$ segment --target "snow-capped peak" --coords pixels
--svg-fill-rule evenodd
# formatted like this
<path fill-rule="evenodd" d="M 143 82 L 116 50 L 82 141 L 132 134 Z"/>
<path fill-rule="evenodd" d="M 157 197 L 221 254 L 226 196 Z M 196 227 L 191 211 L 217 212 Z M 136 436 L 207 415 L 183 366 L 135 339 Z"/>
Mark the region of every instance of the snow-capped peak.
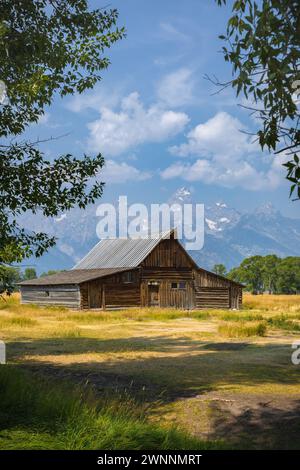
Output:
<path fill-rule="evenodd" d="M 217 226 L 217 222 L 209 219 L 207 218 L 205 218 L 205 220 L 210 230 L 215 231 L 221 231 L 222 229 Z"/>
<path fill-rule="evenodd" d="M 169 202 L 174 203 L 187 203 L 191 202 L 191 192 L 188 188 L 184 187 L 180 187 L 182 188 L 177 189 L 170 199 Z"/>

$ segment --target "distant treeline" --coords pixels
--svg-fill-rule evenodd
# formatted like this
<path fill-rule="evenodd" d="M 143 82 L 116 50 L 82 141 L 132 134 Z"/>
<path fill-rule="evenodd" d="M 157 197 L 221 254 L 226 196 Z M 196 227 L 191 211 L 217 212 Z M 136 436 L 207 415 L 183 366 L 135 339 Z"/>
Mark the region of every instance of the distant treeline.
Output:
<path fill-rule="evenodd" d="M 215 265 L 213 269 L 216 273 L 226 276 L 231 279 L 245 284 L 247 290 L 255 294 L 263 293 L 290 294 L 300 294 L 300 257 L 291 257 L 281 258 L 275 255 L 269 255 L 265 256 L 253 256 L 243 260 L 239 267 L 234 268 L 227 273 L 224 265 Z"/>

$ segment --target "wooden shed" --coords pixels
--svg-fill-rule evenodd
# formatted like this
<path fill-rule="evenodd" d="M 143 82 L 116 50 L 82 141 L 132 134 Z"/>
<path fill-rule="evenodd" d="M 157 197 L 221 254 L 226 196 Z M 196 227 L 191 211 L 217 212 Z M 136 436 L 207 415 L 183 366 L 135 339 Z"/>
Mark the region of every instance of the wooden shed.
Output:
<path fill-rule="evenodd" d="M 230 308 L 239 309 L 242 303 L 242 285 L 223 277 L 198 267 L 195 262 L 176 238 L 173 231 L 169 231 L 151 239 L 106 239 L 101 241 L 71 270 L 31 280 L 24 281 L 20 283 L 22 303 L 34 303 L 42 305 L 61 305 L 76 309 L 130 307 L 144 307 L 151 306 L 180 308 L 185 309 Z"/>

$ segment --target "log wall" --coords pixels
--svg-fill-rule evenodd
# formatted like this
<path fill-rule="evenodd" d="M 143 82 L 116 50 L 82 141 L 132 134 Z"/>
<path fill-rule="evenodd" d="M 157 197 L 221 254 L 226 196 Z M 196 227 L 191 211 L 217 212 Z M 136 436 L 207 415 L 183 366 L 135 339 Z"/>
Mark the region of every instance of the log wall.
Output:
<path fill-rule="evenodd" d="M 212 308 L 229 309 L 227 308 L 239 309 L 242 305 L 242 288 L 237 285 L 233 284 L 230 280 L 224 279 L 206 271 L 202 270 L 197 270 L 194 275 L 195 281 L 195 302 L 196 308 Z"/>
<path fill-rule="evenodd" d="M 140 306 L 140 288 L 139 275 L 137 270 L 130 271 L 132 278 L 132 282 L 124 282 L 125 273 L 120 273 L 81 284 L 80 288 L 81 308 L 96 308 L 123 307 Z"/>
<path fill-rule="evenodd" d="M 77 285 L 41 286 L 27 286 L 23 285 L 25 286 L 21 286 L 21 303 L 24 304 L 32 303 L 40 305 L 65 306 L 71 308 L 80 308 L 80 293 L 79 289 Z"/>
<path fill-rule="evenodd" d="M 226 309 L 230 308 L 230 292 L 228 288 L 224 287 L 197 287 L 195 291 L 195 304 L 196 308 L 201 309 L 210 309 L 208 308 L 215 309 Z"/>

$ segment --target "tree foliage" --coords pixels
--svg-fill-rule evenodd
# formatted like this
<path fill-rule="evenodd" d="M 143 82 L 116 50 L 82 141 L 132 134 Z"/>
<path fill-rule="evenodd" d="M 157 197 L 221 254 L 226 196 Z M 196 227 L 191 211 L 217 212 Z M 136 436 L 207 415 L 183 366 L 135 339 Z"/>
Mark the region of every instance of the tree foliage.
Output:
<path fill-rule="evenodd" d="M 97 157 L 85 156 L 76 158 L 69 154 L 59 156 L 53 160 L 47 160 L 39 148 L 38 142 L 34 143 L 21 140 L 22 132 L 32 123 L 37 122 L 44 112 L 46 106 L 51 104 L 54 96 L 64 96 L 76 92 L 80 93 L 94 86 L 101 78 L 101 72 L 109 66 L 109 59 L 104 53 L 114 43 L 124 37 L 124 29 L 116 27 L 118 15 L 116 10 L 89 10 L 86 0 L 17 0 L 2 0 L 1 4 L 0 19 L 0 78 L 5 83 L 7 91 L 7 99 L 0 107 L 0 178 L 1 183 L 0 202 L 0 263 L 11 263 L 32 255 L 41 256 L 56 240 L 45 233 L 34 233 L 26 231 L 18 225 L 18 215 L 29 210 L 35 213 L 39 211 L 44 216 L 56 216 L 59 212 L 68 210 L 77 205 L 82 208 L 102 195 L 103 183 L 94 178 L 105 163 L 100 153 Z"/>
<path fill-rule="evenodd" d="M 124 30 L 116 27 L 118 12 L 114 9 L 108 11 L 97 9 L 90 11 L 86 0 L 2 0 L 0 18 L 0 78 L 6 83 L 9 102 L 1 109 L 0 122 L 0 136 L 22 133 L 27 125 L 38 120 L 46 105 L 50 105 L 55 93 L 63 96 L 76 92 L 80 93 L 94 86 L 101 78 L 101 71 L 109 66 L 109 60 L 104 54 L 106 49 L 124 36 Z"/>
<path fill-rule="evenodd" d="M 288 161 L 284 164 L 287 171 L 287 178 L 291 183 L 290 195 L 295 194 L 298 200 L 300 196 L 300 169 L 298 153 L 300 149 L 300 114 L 296 99 L 300 92 L 300 17 L 299 0 L 262 0 L 258 2 L 251 0 L 235 0 L 232 5 L 232 15 L 228 21 L 226 33 L 220 37 L 225 43 L 222 49 L 225 60 L 232 65 L 233 79 L 225 83 L 215 82 L 222 87 L 232 86 L 238 95 L 242 92 L 250 103 L 247 107 L 262 122 L 257 134 L 260 146 L 276 153 L 285 152 Z M 219 5 L 226 4 L 228 0 L 216 0 Z"/>
<path fill-rule="evenodd" d="M 21 277 L 19 269 L 14 267 L 9 266 L 5 266 L 0 264 L 0 297 L 4 296 L 3 295 L 3 294 L 10 295 L 15 291 L 17 282 L 21 281 Z"/>
<path fill-rule="evenodd" d="M 264 292 L 273 293 L 295 294 L 300 292 L 300 257 L 289 257 L 281 259 L 275 255 L 269 255 L 265 256 L 254 256 L 244 259 L 239 267 L 233 269 L 228 273 L 228 277 L 231 279 L 245 284 L 247 289 L 248 290 L 255 294 Z"/>
<path fill-rule="evenodd" d="M 49 270 L 46 272 L 42 272 L 40 276 L 41 277 L 49 276 L 63 271 L 59 270 Z"/>
<path fill-rule="evenodd" d="M 212 271 L 216 274 L 223 276 L 227 275 L 226 274 L 226 268 L 224 264 L 215 264 L 213 267 Z"/>
<path fill-rule="evenodd" d="M 29 280 L 37 278 L 37 274 L 35 268 L 26 268 L 24 271 L 23 279 L 25 280 Z"/>

